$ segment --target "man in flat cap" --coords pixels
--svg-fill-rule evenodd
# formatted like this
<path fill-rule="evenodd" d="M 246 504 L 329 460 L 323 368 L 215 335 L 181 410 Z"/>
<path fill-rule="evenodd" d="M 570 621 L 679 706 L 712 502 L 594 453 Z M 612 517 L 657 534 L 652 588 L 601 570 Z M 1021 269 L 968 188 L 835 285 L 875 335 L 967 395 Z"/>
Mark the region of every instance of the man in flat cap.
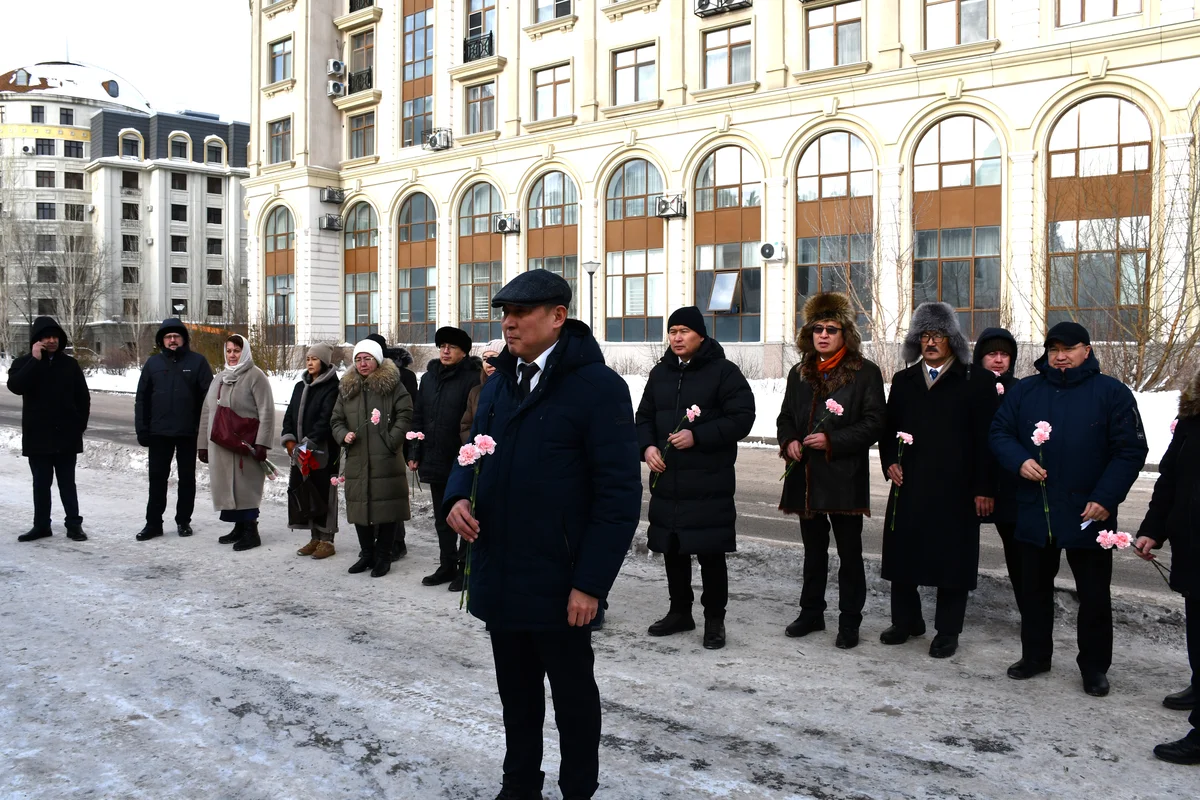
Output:
<path fill-rule="evenodd" d="M 413 431 L 424 433 L 424 439 L 411 441 L 406 452 L 409 468 L 419 472 L 420 477 L 430 488 L 434 507 L 435 525 L 439 547 L 439 565 L 435 571 L 422 579 L 423 585 L 432 586 L 449 583 L 449 591 L 462 591 L 463 569 L 462 551 L 456 534 L 446 522 L 442 501 L 451 470 L 455 463 L 460 446 L 460 424 L 471 389 L 479 384 L 482 364 L 479 358 L 469 355 L 472 345 L 471 337 L 461 328 L 446 326 L 435 331 L 435 343 L 439 351 L 439 358 L 430 361 L 422 378 L 414 406 Z"/>
<path fill-rule="evenodd" d="M 1064 549 L 1076 583 L 1080 606 L 1077 623 L 1079 648 L 1077 660 L 1086 693 L 1101 698 L 1110 692 L 1106 674 L 1112 659 L 1113 634 L 1110 595 L 1112 552 L 1096 543 L 1100 531 L 1118 531 L 1117 511 L 1144 465 L 1148 450 L 1134 395 L 1122 382 L 1102 374 L 1099 362 L 1091 350 L 1089 332 L 1079 323 L 1064 321 L 1052 326 L 1045 339 L 1045 353 L 1034 363 L 1038 374 L 1024 379 L 1008 391 L 992 423 L 989 443 L 1002 468 L 1020 477 L 1016 539 L 1021 545 L 1022 658 L 1008 668 L 1009 677 L 1020 681 L 1050 670 L 1053 644 L 1054 580 L 1060 566 L 1060 553 Z M 1048 438 L 1038 445 L 1032 440 L 1036 429 L 1047 423 Z"/>
<path fill-rule="evenodd" d="M 491 303 L 503 309 L 502 331 L 508 347 L 491 361 L 497 369 L 482 389 L 470 436 L 485 434 L 496 440 L 494 454 L 483 457 L 472 511 L 473 467 L 454 467 L 443 499 L 450 525 L 470 544 L 469 611 L 485 622 L 490 635 L 506 733 L 503 785 L 499 798 L 522 800 L 541 798 L 545 677 L 549 677 L 562 753 L 559 786 L 565 798 L 591 798 L 598 788 L 601 706 L 594 674 L 590 624 L 617 576 L 641 515 L 641 478 L 632 404 L 625 380 L 604 365 L 601 351 L 588 326 L 567 316 L 572 293 L 567 281 L 545 270 L 529 270 L 502 288 Z"/>

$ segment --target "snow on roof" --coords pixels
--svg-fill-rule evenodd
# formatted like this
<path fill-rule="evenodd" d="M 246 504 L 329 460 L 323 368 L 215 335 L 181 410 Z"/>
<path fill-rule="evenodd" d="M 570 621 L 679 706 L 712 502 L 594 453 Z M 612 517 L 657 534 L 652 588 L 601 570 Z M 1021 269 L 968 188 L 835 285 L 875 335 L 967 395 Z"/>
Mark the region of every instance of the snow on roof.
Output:
<path fill-rule="evenodd" d="M 88 100 L 110 107 L 120 107 L 144 113 L 151 113 L 150 105 L 137 89 L 112 72 L 93 66 L 69 62 L 41 62 L 30 66 L 23 66 L 0 74 L 0 93 L 51 95 Z"/>

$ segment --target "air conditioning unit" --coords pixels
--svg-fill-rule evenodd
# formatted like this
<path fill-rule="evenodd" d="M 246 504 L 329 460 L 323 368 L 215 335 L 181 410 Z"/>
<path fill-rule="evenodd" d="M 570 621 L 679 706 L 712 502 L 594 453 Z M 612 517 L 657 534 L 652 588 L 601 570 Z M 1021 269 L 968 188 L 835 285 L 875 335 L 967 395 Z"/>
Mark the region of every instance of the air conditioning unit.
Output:
<path fill-rule="evenodd" d="M 329 59 L 327 62 L 327 75 L 342 75 L 345 71 L 345 65 L 342 61 L 334 59 Z"/>
<path fill-rule="evenodd" d="M 321 215 L 318 219 L 318 226 L 319 230 L 338 231 L 343 230 L 342 218 L 338 215 L 334 214 Z"/>
<path fill-rule="evenodd" d="M 706 17 L 730 11 L 752 7 L 753 0 L 696 0 L 695 5 L 695 15 L 702 17 Z"/>
<path fill-rule="evenodd" d="M 320 193 L 320 202 L 341 205 L 344 201 L 344 190 L 333 187 L 324 187 Z"/>
<path fill-rule="evenodd" d="M 686 202 L 682 194 L 677 194 L 670 196 L 660 196 L 656 199 L 654 212 L 657 217 L 666 219 L 673 218 L 682 218 L 686 217 Z"/>
<path fill-rule="evenodd" d="M 493 222 L 496 232 L 503 234 L 512 234 L 519 233 L 520 229 L 519 215 L 515 213 L 501 213 L 493 215 Z"/>
<path fill-rule="evenodd" d="M 433 151 L 441 151 L 450 149 L 453 143 L 453 138 L 451 129 L 447 128 L 434 128 L 425 135 L 422 145 L 423 149 Z"/>
<path fill-rule="evenodd" d="M 22 152 L 26 155 L 35 155 L 35 148 L 27 145 L 22 147 Z"/>
<path fill-rule="evenodd" d="M 761 244 L 759 252 L 763 260 L 768 262 L 785 261 L 787 257 L 785 243 L 778 241 Z"/>
<path fill-rule="evenodd" d="M 339 97 L 345 95 L 345 84 L 338 81 L 327 81 L 327 96 L 332 97 Z"/>
<path fill-rule="evenodd" d="M 145 244 L 148 246 L 152 246 L 154 243 L 154 238 L 152 237 L 146 237 L 145 240 Z"/>
<path fill-rule="evenodd" d="M 90 204 L 85 206 L 85 211 L 90 214 L 95 212 L 95 206 Z"/>

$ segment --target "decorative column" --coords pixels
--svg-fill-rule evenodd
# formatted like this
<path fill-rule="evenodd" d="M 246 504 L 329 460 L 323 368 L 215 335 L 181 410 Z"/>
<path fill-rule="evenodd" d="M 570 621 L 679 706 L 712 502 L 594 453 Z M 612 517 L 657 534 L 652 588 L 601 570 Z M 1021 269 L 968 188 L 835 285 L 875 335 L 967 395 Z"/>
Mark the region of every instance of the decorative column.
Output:
<path fill-rule="evenodd" d="M 903 300 L 910 295 L 901 284 L 897 265 L 908 261 L 903 244 L 903 214 L 905 210 L 903 199 L 902 165 L 878 166 L 879 221 L 877 241 L 878 267 L 876 271 L 878 307 L 873 311 L 882 321 L 886 340 L 895 340 L 901 327 L 906 327 L 908 318 L 908 304 Z"/>
<path fill-rule="evenodd" d="M 787 247 L 789 258 L 780 261 L 764 262 L 761 289 L 763 343 L 791 342 L 791 326 L 788 321 L 790 310 L 793 306 L 790 297 L 787 266 L 796 262 L 790 241 Z M 763 209 L 765 218 L 763 228 L 764 242 L 787 241 L 787 219 L 789 207 L 794 208 L 793 204 L 789 203 L 788 177 L 771 177 L 763 180 L 764 198 Z"/>
<path fill-rule="evenodd" d="M 1188 266 L 1189 229 L 1194 225 L 1194 198 L 1192 194 L 1191 156 L 1192 134 L 1162 136 L 1163 152 L 1163 202 L 1161 226 L 1151 226 L 1151 236 L 1155 235 L 1154 227 L 1161 228 L 1161 253 L 1157 254 L 1151 248 L 1149 268 L 1156 271 L 1161 294 L 1162 311 L 1160 317 L 1161 325 L 1168 326 L 1180 311 Z"/>
<path fill-rule="evenodd" d="M 1020 342 L 1038 341 L 1035 326 L 1044 316 L 1043 292 L 1046 266 L 1043 259 L 1037 257 L 1034 244 L 1042 238 L 1037 236 L 1035 224 L 1036 194 L 1035 164 L 1037 152 L 1009 153 L 1010 169 L 1008 193 L 1010 203 L 1008 229 L 1004 238 L 1007 242 L 1007 267 L 1002 288 L 1002 304 L 1008 314 L 1002 315 L 1002 321 L 1008 323 L 1015 338 Z M 1043 275 L 1041 280 L 1034 278 L 1037 271 Z"/>

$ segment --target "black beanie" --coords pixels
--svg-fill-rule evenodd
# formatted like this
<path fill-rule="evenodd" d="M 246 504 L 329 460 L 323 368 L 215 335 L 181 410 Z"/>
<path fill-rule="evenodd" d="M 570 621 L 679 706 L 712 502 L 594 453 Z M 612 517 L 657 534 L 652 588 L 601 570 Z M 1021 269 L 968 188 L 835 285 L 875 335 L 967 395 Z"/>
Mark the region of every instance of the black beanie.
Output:
<path fill-rule="evenodd" d="M 997 351 L 1003 351 L 1008 353 L 1013 360 L 1017 357 L 1016 349 L 1013 342 L 1003 337 L 995 337 L 986 339 L 979 344 L 977 351 L 984 355 Z"/>
<path fill-rule="evenodd" d="M 697 306 L 687 306 L 675 310 L 668 319 L 668 331 L 673 327 L 679 325 L 685 326 L 705 338 L 708 336 L 703 316 Z"/>

